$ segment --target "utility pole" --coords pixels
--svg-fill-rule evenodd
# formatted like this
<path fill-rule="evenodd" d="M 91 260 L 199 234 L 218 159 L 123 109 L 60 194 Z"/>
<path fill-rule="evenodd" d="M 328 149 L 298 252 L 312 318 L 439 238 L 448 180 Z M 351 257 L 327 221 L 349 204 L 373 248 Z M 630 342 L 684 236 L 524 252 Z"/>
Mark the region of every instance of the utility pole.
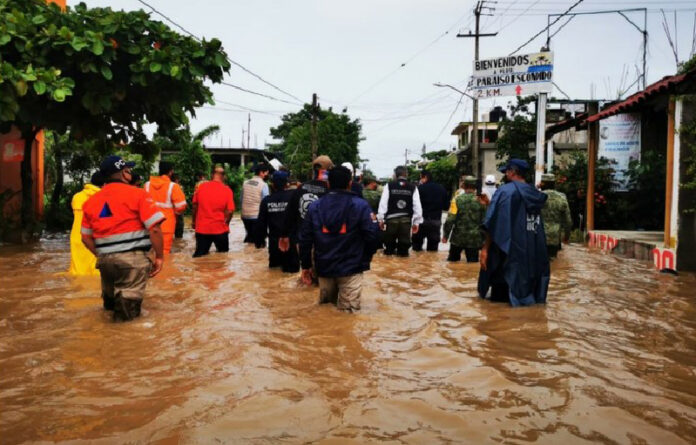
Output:
<path fill-rule="evenodd" d="M 247 147 L 245 148 L 250 148 L 250 123 L 251 119 L 250 116 L 250 112 L 248 115 L 247 138 Z"/>
<path fill-rule="evenodd" d="M 314 92 L 312 99 L 312 110 L 311 133 L 311 139 L 312 161 L 316 158 L 318 153 L 317 128 L 317 96 Z"/>
<path fill-rule="evenodd" d="M 404 166 L 407 166 L 408 162 L 408 150 L 406 147 L 405 151 L 405 155 L 404 153 L 405 159 Z"/>
<path fill-rule="evenodd" d="M 474 10 L 475 18 L 475 34 L 470 33 L 466 34 L 457 34 L 457 37 L 466 38 L 474 37 L 475 41 L 475 54 L 474 65 L 479 61 L 479 38 L 496 36 L 498 33 L 480 33 L 480 17 L 483 15 L 493 15 L 481 12 L 485 9 L 492 11 L 496 8 L 486 7 L 487 0 L 478 1 Z M 479 167 L 479 149 L 478 126 L 478 116 L 479 112 L 478 103 L 478 98 L 473 98 L 473 132 L 471 140 L 472 173 L 478 178 L 480 176 Z"/>

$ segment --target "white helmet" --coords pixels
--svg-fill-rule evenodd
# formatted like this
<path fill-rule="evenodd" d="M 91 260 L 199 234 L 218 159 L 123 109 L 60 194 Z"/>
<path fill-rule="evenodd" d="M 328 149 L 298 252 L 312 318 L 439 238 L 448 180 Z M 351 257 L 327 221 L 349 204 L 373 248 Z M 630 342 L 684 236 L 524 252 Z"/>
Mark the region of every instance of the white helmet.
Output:
<path fill-rule="evenodd" d="M 487 175 L 485 179 L 485 184 L 488 185 L 495 185 L 496 182 L 495 177 L 494 175 Z"/>

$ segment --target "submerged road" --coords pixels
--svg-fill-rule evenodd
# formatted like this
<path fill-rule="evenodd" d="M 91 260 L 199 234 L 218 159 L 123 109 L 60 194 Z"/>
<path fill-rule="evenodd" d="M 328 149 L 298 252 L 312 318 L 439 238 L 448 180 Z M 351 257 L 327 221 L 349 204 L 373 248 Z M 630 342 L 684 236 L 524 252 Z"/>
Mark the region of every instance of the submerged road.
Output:
<path fill-rule="evenodd" d="M 162 274 L 150 282 L 142 318 L 127 324 L 114 324 L 101 309 L 98 278 L 72 279 L 61 273 L 69 264 L 68 238 L 47 239 L 32 247 L 0 246 L 0 444 L 55 442 L 100 444 L 125 443 L 190 444 L 350 443 L 431 444 L 436 443 L 683 444 L 696 442 L 696 275 L 660 275 L 648 265 L 570 245 L 553 264 L 548 305 L 517 309 L 480 300 L 475 294 L 478 265 L 445 263 L 446 252 L 413 254 L 409 259 L 376 256 L 372 271 L 366 274 L 361 313 L 350 315 L 316 304 L 317 290 L 300 286 L 297 277 L 267 270 L 267 252 L 241 245 L 241 222 L 235 218 L 230 252 L 192 260 L 193 243 L 190 232 L 178 243 Z"/>

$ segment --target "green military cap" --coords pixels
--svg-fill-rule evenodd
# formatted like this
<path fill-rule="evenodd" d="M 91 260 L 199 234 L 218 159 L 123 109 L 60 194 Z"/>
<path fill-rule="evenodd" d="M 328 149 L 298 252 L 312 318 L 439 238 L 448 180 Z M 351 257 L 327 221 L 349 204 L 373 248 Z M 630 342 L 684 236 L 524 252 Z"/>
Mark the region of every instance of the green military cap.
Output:
<path fill-rule="evenodd" d="M 477 178 L 474 176 L 468 175 L 463 178 L 464 185 L 476 185 L 477 183 Z"/>
<path fill-rule="evenodd" d="M 554 183 L 556 180 L 555 175 L 553 174 L 542 174 L 541 177 L 541 181 L 543 182 L 550 183 Z"/>

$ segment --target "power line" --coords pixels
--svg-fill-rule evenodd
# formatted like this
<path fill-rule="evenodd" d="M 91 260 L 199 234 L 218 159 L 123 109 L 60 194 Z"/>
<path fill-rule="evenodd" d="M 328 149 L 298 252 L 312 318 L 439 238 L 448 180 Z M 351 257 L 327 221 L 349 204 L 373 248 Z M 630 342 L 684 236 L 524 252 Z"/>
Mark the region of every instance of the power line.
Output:
<path fill-rule="evenodd" d="M 517 20 L 539 2 L 541 0 L 536 0 L 535 2 L 528 7 L 521 13 L 519 14 L 499 29 L 498 32 L 499 33 Z M 501 23 L 502 21 L 502 16 L 506 14 L 505 13 L 504 11 L 501 15 Z"/>
<path fill-rule="evenodd" d="M 451 121 L 462 102 L 462 101 L 465 96 L 460 94 L 460 98 L 457 104 L 452 112 L 449 117 L 447 121 L 443 127 L 438 135 L 430 144 L 431 145 L 438 141 L 442 134 L 450 124 Z"/>
<path fill-rule="evenodd" d="M 509 54 L 512 55 L 529 44 L 535 39 L 541 35 L 552 26 L 556 23 L 563 17 L 581 3 L 584 1 L 582 0 L 577 0 L 573 5 L 569 7 L 566 11 L 558 16 L 553 22 L 549 24 L 536 34 Z"/>
<path fill-rule="evenodd" d="M 221 84 L 227 86 L 234 88 L 241 91 L 261 97 L 276 101 L 293 105 L 303 105 L 300 103 L 292 102 L 272 96 L 267 94 L 261 93 L 251 90 L 245 88 L 231 83 L 230 82 L 222 81 Z"/>
<path fill-rule="evenodd" d="M 272 83 L 266 80 L 262 77 L 231 58 L 225 54 L 226 59 L 231 63 L 262 82 L 270 86 L 280 92 L 302 103 L 302 100 Z M 151 9 L 154 12 L 162 17 L 173 25 L 200 42 L 201 39 L 173 20 L 143 0 L 136 0 L 140 3 Z"/>

